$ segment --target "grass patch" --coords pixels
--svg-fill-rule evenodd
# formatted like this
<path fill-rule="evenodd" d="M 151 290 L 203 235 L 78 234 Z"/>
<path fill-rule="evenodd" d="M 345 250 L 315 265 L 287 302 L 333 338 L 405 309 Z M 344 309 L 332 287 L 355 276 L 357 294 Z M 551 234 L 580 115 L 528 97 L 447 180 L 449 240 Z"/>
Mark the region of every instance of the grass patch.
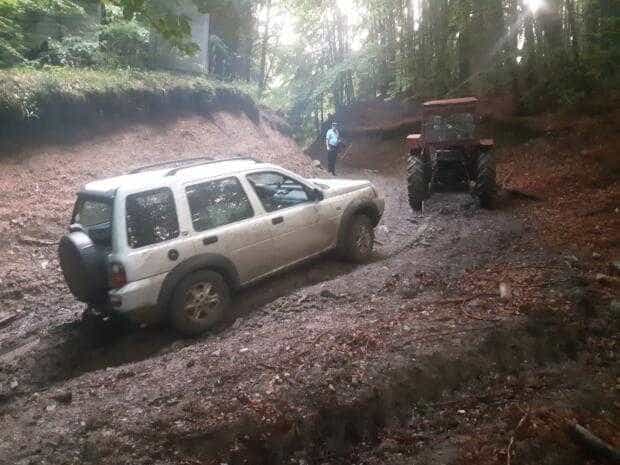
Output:
<path fill-rule="evenodd" d="M 207 77 L 197 75 L 127 69 L 90 69 L 63 67 L 47 67 L 40 69 L 19 67 L 0 71 L 0 124 L 4 132 L 19 132 L 20 128 L 52 128 L 57 125 L 81 125 L 94 119 L 141 114 L 190 111 L 208 112 L 221 107 L 243 110 L 251 116 L 257 115 L 257 109 L 251 96 L 238 85 L 223 82 Z"/>

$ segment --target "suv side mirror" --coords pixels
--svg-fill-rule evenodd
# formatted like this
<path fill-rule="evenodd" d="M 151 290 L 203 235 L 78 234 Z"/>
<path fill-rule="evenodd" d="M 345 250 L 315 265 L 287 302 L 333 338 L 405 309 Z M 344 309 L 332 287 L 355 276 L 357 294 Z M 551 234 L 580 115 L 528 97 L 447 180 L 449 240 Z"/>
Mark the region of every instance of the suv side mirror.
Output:
<path fill-rule="evenodd" d="M 70 233 L 79 232 L 84 232 L 84 229 L 82 225 L 78 223 L 74 223 L 70 225 L 68 229 Z"/>
<path fill-rule="evenodd" d="M 324 196 L 322 191 L 320 189 L 316 188 L 311 191 L 311 200 L 317 202 L 324 200 Z"/>

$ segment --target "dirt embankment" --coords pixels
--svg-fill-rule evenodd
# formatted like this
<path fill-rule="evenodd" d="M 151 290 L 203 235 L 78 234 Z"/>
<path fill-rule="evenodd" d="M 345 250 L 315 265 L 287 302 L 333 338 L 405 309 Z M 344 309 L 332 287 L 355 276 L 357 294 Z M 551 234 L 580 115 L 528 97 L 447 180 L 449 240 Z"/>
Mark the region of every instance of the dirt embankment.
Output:
<path fill-rule="evenodd" d="M 0 331 L 0 416 L 4 434 L 0 438 L 0 463 L 5 463 L 304 464 L 459 464 L 604 463 L 569 439 L 566 426 L 577 420 L 606 441 L 618 447 L 617 362 L 618 310 L 611 301 L 619 275 L 609 265 L 616 251 L 610 242 L 596 243 L 597 257 L 566 242 L 566 235 L 554 244 L 548 232 L 561 230 L 562 193 L 540 182 L 539 189 L 524 185 L 533 171 L 543 180 L 557 173 L 549 154 L 561 149 L 563 138 L 537 137 L 499 149 L 499 173 L 506 186 L 528 192 L 541 200 L 506 195 L 497 211 L 480 211 L 467 193 L 435 194 L 427 204 L 423 215 L 413 215 L 407 205 L 403 173 L 404 151 L 401 138 L 356 146 L 342 168 L 348 177 L 370 177 L 386 198 L 386 214 L 377 232 L 377 253 L 370 264 L 357 267 L 326 257 L 259 284 L 237 296 L 232 311 L 219 329 L 196 340 L 181 340 L 162 328 L 127 328 L 123 323 L 80 318 L 82 307 L 74 302 L 59 278 L 53 243 L 64 227 L 75 189 L 84 182 L 177 153 L 248 153 L 308 173 L 308 161 L 291 141 L 266 126 L 221 113 L 209 120 L 194 117 L 163 127 L 138 126 L 103 139 L 11 157 L 0 177 L 7 202 L 0 213 L 11 225 L 2 231 L 12 257 L 2 278 L 7 292 L 0 297 L 5 312 L 23 311 Z M 592 240 L 599 234 L 596 225 L 616 218 L 607 209 L 579 232 Z M 569 164 L 577 195 L 590 189 L 575 164 Z M 594 126 L 591 135 L 598 137 L 610 128 Z M 522 168 L 507 181 L 507 174 L 513 164 Z M 605 185 L 611 194 L 618 192 L 618 181 Z M 585 146 L 570 151 L 575 158 Z M 604 171 L 594 171 L 598 183 Z"/>
<path fill-rule="evenodd" d="M 325 135 L 334 120 L 338 122 L 341 135 L 349 149 L 346 154 L 354 153 L 359 156 L 355 146 L 370 148 L 388 141 L 398 141 L 420 126 L 419 105 L 411 103 L 388 102 L 377 100 L 375 101 L 357 103 L 342 109 L 325 122 L 321 127 L 320 136 L 306 149 L 306 153 L 312 158 L 326 164 Z"/>

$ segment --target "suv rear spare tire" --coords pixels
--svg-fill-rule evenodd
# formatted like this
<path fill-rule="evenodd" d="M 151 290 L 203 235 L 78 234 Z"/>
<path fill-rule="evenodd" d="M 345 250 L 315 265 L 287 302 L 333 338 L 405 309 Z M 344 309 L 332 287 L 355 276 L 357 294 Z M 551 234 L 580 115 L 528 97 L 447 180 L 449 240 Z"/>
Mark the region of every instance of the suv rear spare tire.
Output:
<path fill-rule="evenodd" d="M 219 273 L 208 270 L 202 270 L 191 273 L 176 286 L 169 309 L 172 326 L 185 336 L 197 336 L 216 325 L 222 319 L 224 312 L 230 304 L 230 290 L 223 277 Z"/>
<path fill-rule="evenodd" d="M 60 241 L 58 253 L 61 267 L 66 282 L 73 295 L 80 301 L 93 305 L 106 303 L 108 286 L 106 255 L 102 247 L 97 247 L 86 233 L 79 231 L 64 235 Z"/>

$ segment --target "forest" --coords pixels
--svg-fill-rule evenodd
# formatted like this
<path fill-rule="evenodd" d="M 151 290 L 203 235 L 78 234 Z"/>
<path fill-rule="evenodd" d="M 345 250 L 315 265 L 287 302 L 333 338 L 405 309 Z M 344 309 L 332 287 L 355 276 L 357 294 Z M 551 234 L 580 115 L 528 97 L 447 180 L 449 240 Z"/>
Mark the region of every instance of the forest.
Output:
<path fill-rule="evenodd" d="M 620 463 L 620 32 L 620 0 L 0 0 L 0 465 L 205 465 L 604 465 Z"/>
<path fill-rule="evenodd" d="M 179 70 L 180 64 L 190 62 L 198 49 L 191 36 L 191 14 L 206 13 L 210 15 L 208 74 L 218 79 L 235 82 L 269 106 L 284 113 L 301 136 L 313 136 L 333 111 L 356 101 L 378 98 L 411 101 L 468 94 L 512 94 L 522 114 L 532 114 L 552 108 L 577 108 L 596 95 L 603 95 L 618 87 L 620 54 L 620 3 L 616 0 L 198 0 L 187 1 L 91 0 L 0 0 L 0 67 L 41 68 L 54 66 L 98 69 Z"/>

